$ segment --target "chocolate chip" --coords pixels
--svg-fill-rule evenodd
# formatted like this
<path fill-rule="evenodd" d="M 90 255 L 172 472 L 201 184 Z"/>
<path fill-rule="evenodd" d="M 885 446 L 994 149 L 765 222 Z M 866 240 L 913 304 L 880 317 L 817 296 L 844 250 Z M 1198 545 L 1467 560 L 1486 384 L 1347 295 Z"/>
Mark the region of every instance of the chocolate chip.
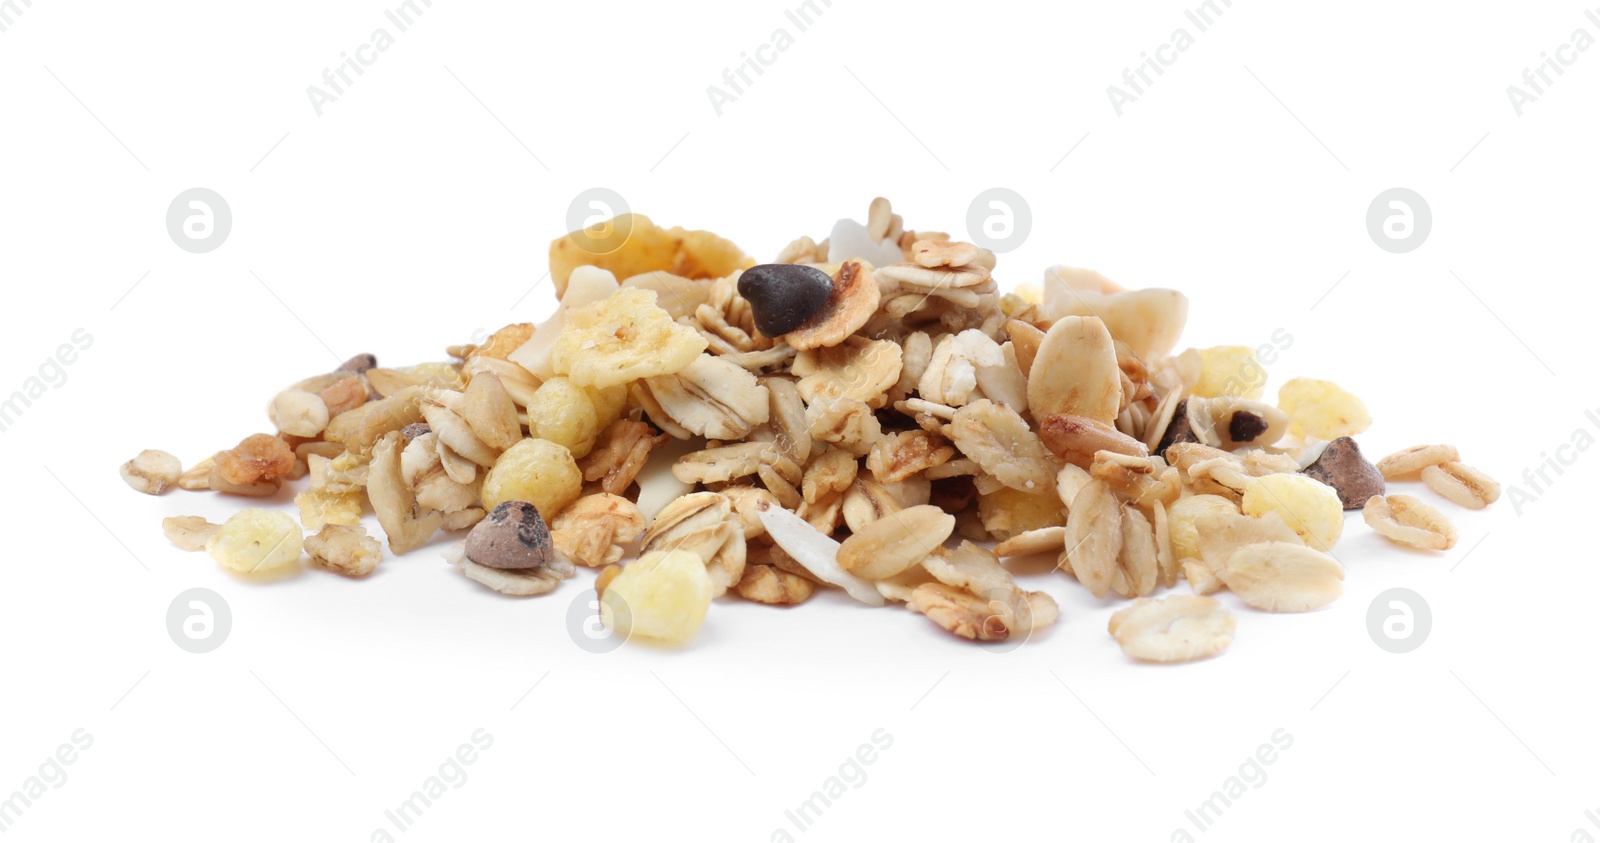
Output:
<path fill-rule="evenodd" d="M 1232 414 L 1229 424 L 1229 434 L 1232 442 L 1239 443 L 1246 443 L 1251 442 L 1268 430 L 1268 424 L 1260 415 L 1244 410 L 1239 410 Z"/>
<path fill-rule="evenodd" d="M 486 567 L 501 569 L 530 569 L 547 567 L 551 563 L 552 551 L 551 539 L 546 524 L 533 504 L 522 501 L 507 501 L 500 504 L 471 530 L 465 543 L 465 555 L 470 561 Z"/>
<path fill-rule="evenodd" d="M 1157 455 L 1163 455 L 1170 446 L 1180 443 L 1194 443 L 1199 441 L 1192 431 L 1187 412 L 1188 400 L 1178 402 L 1173 416 L 1156 449 Z"/>
<path fill-rule="evenodd" d="M 1349 437 L 1341 437 L 1330 442 L 1316 460 L 1301 473 L 1333 488 L 1339 496 L 1345 510 L 1362 509 L 1370 497 L 1384 495 L 1386 486 L 1382 474 L 1363 456 L 1357 443 Z"/>
<path fill-rule="evenodd" d="M 418 422 L 407 425 L 400 430 L 405 440 L 409 441 L 430 432 L 431 428 L 425 423 Z"/>
<path fill-rule="evenodd" d="M 750 303 L 756 328 L 766 337 L 779 337 L 798 328 L 827 301 L 832 290 L 832 279 L 825 273 L 812 267 L 795 264 L 764 264 L 745 270 L 738 280 L 738 292 Z"/>
<path fill-rule="evenodd" d="M 377 366 L 376 356 L 367 352 L 353 356 L 340 365 L 335 371 L 341 373 L 362 374 Z"/>

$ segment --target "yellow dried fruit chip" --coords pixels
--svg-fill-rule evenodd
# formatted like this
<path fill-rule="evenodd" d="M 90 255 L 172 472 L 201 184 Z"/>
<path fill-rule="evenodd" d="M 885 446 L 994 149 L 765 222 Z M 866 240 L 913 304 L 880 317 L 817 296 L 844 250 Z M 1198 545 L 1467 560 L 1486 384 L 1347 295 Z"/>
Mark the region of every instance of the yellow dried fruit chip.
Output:
<path fill-rule="evenodd" d="M 565 323 L 552 351 L 551 363 L 555 373 L 568 375 L 575 385 L 605 388 L 626 384 L 642 378 L 676 373 L 690 364 L 708 347 L 708 341 L 694 329 L 675 323 L 667 312 L 657 305 L 655 291 L 634 288 L 621 290 L 602 301 L 574 309 L 567 313 Z"/>
<path fill-rule="evenodd" d="M 733 243 L 710 232 L 680 228 L 663 229 L 641 214 L 623 214 L 553 240 L 550 249 L 550 272 L 558 298 L 564 295 L 568 279 L 575 268 L 587 265 L 609 270 L 618 278 L 626 279 L 646 272 L 663 271 L 689 279 L 721 278 L 754 265 L 754 261 Z"/>
<path fill-rule="evenodd" d="M 1340 537 L 1344 523 L 1344 507 L 1333 488 L 1304 475 L 1279 473 L 1253 479 L 1246 488 L 1242 501 L 1242 511 L 1257 518 L 1276 511 L 1310 548 L 1324 552 L 1332 548 Z"/>
<path fill-rule="evenodd" d="M 1229 499 L 1216 495 L 1196 495 L 1175 501 L 1166 511 L 1173 558 L 1177 559 L 1192 558 L 1201 559 L 1196 523 L 1202 516 L 1214 513 L 1235 514 L 1240 511 Z"/>
<path fill-rule="evenodd" d="M 1261 398 L 1267 379 L 1267 371 L 1257 358 L 1254 349 L 1241 346 L 1219 346 L 1200 350 L 1201 368 L 1200 381 L 1191 394 L 1201 397 L 1240 397 L 1253 400 Z"/>
<path fill-rule="evenodd" d="M 1034 494 L 1006 487 L 979 497 L 979 513 L 984 529 L 1002 541 L 1028 531 L 1066 525 L 1066 509 L 1053 488 L 1046 489 L 1044 494 Z"/>
<path fill-rule="evenodd" d="M 592 449 L 601 426 L 588 390 L 575 385 L 567 378 L 558 376 L 547 381 L 535 391 L 527 407 L 528 423 L 531 435 L 566 447 L 576 459 L 586 456 Z"/>
<path fill-rule="evenodd" d="M 1363 402 L 1356 396 L 1330 381 L 1305 378 L 1296 378 L 1286 383 L 1280 388 L 1278 405 L 1290 418 L 1289 433 L 1297 437 L 1331 440 L 1364 432 L 1371 424 L 1372 420 Z"/>
<path fill-rule="evenodd" d="M 638 636 L 676 644 L 686 642 L 699 630 L 712 600 L 713 585 L 705 564 L 699 555 L 685 550 L 651 552 L 628 564 L 606 585 L 601 596 L 601 614 L 603 623 L 618 634 L 629 637 Z"/>
<path fill-rule="evenodd" d="M 337 493 L 324 488 L 313 488 L 300 492 L 294 499 L 301 512 L 301 523 L 308 530 L 319 530 L 328 524 L 354 526 L 361 521 L 363 495 L 359 492 Z"/>
<path fill-rule="evenodd" d="M 289 515 L 281 512 L 256 509 L 247 509 L 234 514 L 206 542 L 207 552 L 224 567 L 240 573 L 262 573 L 293 564 L 299 559 L 303 548 L 303 535 L 300 528 Z"/>
<path fill-rule="evenodd" d="M 502 502 L 516 500 L 531 502 L 547 522 L 563 508 L 578 498 L 582 488 L 582 476 L 570 451 L 558 444 L 540 439 L 525 439 L 504 452 L 484 478 L 481 494 L 484 510 L 491 511 Z"/>

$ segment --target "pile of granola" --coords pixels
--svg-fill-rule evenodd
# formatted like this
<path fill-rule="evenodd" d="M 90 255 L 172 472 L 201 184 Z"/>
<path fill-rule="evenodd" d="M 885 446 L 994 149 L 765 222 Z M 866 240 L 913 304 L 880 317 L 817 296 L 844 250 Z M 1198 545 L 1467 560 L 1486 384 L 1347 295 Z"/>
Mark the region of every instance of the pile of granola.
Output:
<path fill-rule="evenodd" d="M 1231 644 L 1235 618 L 1210 594 L 1227 589 L 1248 606 L 1271 612 L 1311 611 L 1340 597 L 1344 569 L 1330 554 L 1354 508 L 1381 535 L 1410 547 L 1442 552 L 1458 535 L 1442 511 L 1414 496 L 1387 493 L 1387 482 L 1415 477 L 1450 503 L 1478 509 L 1499 498 L 1499 485 L 1446 445 L 1418 446 L 1370 464 L 1352 438 L 1372 423 L 1363 402 L 1331 382 L 1299 378 L 1282 385 L 1277 406 L 1261 401 L 1266 372 L 1251 348 L 1176 349 L 1187 315 L 1187 298 L 1172 289 L 1125 290 L 1092 271 L 1055 266 L 1041 283 L 1002 293 L 994 253 L 937 232 L 915 232 L 879 197 L 863 223 L 840 221 L 822 243 L 802 236 L 764 266 L 713 233 L 662 228 L 635 214 L 556 239 L 549 254 L 558 307 L 545 322 L 506 325 L 481 344 L 450 347 L 451 361 L 384 369 L 368 354 L 278 392 L 268 408 L 276 433 L 257 433 L 185 470 L 173 455 L 147 450 L 121 468 L 130 487 L 155 495 L 171 487 L 265 497 L 298 480 L 299 522 L 282 512 L 248 508 L 218 526 L 196 517 L 167 518 L 164 531 L 183 550 L 207 550 L 223 567 L 250 574 L 311 561 L 346 577 L 371 574 L 384 553 L 360 522 L 370 508 L 394 556 L 422 547 L 441 533 L 467 533 L 446 556 L 465 576 L 507 595 L 552 593 L 580 567 L 593 568 L 604 621 L 620 633 L 680 643 L 695 634 L 714 599 L 727 593 L 763 604 L 794 605 L 829 587 L 871 606 L 899 603 L 962 638 L 990 641 L 1026 636 L 1058 619 L 1055 600 L 1017 584 L 1002 559 L 1048 553 L 1093 596 L 1133 599 L 1110 619 L 1110 634 L 1131 658 L 1167 662 L 1215 656 Z M 1185 580 L 1192 594 L 1151 598 Z"/>

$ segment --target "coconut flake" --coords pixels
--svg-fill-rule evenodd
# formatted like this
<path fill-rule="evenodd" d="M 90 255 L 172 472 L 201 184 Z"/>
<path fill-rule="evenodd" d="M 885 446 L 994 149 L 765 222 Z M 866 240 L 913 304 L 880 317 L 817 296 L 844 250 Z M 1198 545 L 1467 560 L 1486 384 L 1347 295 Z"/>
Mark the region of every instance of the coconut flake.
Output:
<path fill-rule="evenodd" d="M 794 560 L 822 581 L 843 589 L 854 599 L 872 606 L 882 606 L 886 602 L 874 584 L 847 572 L 836 562 L 840 543 L 824 535 L 794 513 L 780 507 L 767 504 L 757 514 L 774 542 Z"/>

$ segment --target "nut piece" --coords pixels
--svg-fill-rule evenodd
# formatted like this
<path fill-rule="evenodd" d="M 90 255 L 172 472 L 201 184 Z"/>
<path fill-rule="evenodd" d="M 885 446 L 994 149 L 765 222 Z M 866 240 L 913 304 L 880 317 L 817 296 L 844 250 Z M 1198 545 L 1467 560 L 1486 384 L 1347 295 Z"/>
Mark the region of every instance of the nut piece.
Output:
<path fill-rule="evenodd" d="M 794 605 L 803 602 L 813 594 L 815 587 L 811 581 L 803 577 L 779 570 L 769 565 L 750 565 L 745 571 L 735 590 L 740 596 L 752 601 L 772 605 Z"/>
<path fill-rule="evenodd" d="M 1423 549 L 1444 551 L 1454 547 L 1458 540 L 1457 530 L 1442 512 L 1417 498 L 1406 495 L 1395 494 L 1387 496 L 1375 496 L 1369 499 L 1363 509 L 1363 517 L 1367 524 L 1380 534 L 1399 544 Z"/>
<path fill-rule="evenodd" d="M 696 554 L 685 551 L 658 551 L 649 553 L 623 567 L 621 573 L 611 580 L 601 595 L 601 619 L 607 628 L 628 638 L 636 635 L 673 644 L 680 644 L 693 637 L 700 627 L 711 603 L 713 586 L 705 565 Z"/>
<path fill-rule="evenodd" d="M 267 572 L 297 563 L 302 551 L 303 537 L 299 527 L 291 517 L 281 512 L 247 508 L 233 515 L 207 540 L 206 551 L 224 567 L 237 572 L 250 574 Z"/>
<path fill-rule="evenodd" d="M 1337 560 L 1303 545 L 1281 542 L 1268 542 L 1243 547 L 1232 555 L 1218 575 L 1228 588 L 1251 606 L 1273 612 L 1301 612 L 1319 608 L 1330 603 L 1342 594 L 1343 571 Z"/>
<path fill-rule="evenodd" d="M 374 570 L 382 555 L 381 544 L 359 526 L 327 524 L 316 534 L 306 539 L 304 545 L 313 562 L 331 571 L 350 577 L 364 577 Z"/>
<path fill-rule="evenodd" d="M 1027 393 L 1029 406 L 1037 419 L 1052 414 L 1067 414 L 1085 417 L 1109 426 L 1113 425 L 1121 407 L 1122 395 L 1122 379 L 1112 338 L 1104 323 L 1096 317 L 1068 316 L 1057 321 L 1046 334 L 1030 367 Z"/>
<path fill-rule="evenodd" d="M 466 558 L 473 563 L 486 567 L 505 570 L 544 569 L 551 567 L 554 556 L 550 533 L 536 506 L 525 501 L 507 501 L 499 504 L 470 531 L 463 547 Z"/>
<path fill-rule="evenodd" d="M 1450 462 L 1438 465 L 1431 465 L 1422 469 L 1421 476 L 1424 483 L 1435 492 L 1458 505 L 1471 509 L 1481 509 L 1498 500 L 1501 494 L 1501 485 L 1487 474 L 1459 462 Z"/>
<path fill-rule="evenodd" d="M 931 504 L 909 507 L 873 523 L 844 541 L 837 555 L 839 565 L 855 576 L 870 580 L 886 579 L 902 572 L 921 561 L 941 546 L 955 530 L 956 518 Z"/>
<path fill-rule="evenodd" d="M 602 493 L 582 497 L 561 511 L 550 524 L 550 539 L 555 552 L 584 567 L 599 568 L 619 562 L 624 554 L 624 546 L 638 539 L 645 529 L 647 521 L 631 501 L 613 494 Z"/>
<path fill-rule="evenodd" d="M 1127 655 L 1137 660 L 1164 663 L 1184 662 L 1212 657 L 1227 649 L 1232 642 L 1236 624 L 1234 617 L 1217 600 L 1207 597 L 1178 595 L 1157 599 L 1141 598 L 1115 613 L 1109 621 L 1108 631 Z"/>
<path fill-rule="evenodd" d="M 290 389 L 277 394 L 269 408 L 269 417 L 281 432 L 294 436 L 310 438 L 319 436 L 328 424 L 331 416 L 329 407 L 319 395 L 297 389 Z"/>
<path fill-rule="evenodd" d="M 144 450 L 134 458 L 121 466 L 120 473 L 124 481 L 134 490 L 151 495 L 160 495 L 168 488 L 176 484 L 183 473 L 181 462 L 172 454 L 158 450 Z"/>
<path fill-rule="evenodd" d="M 787 344 L 801 351 L 838 345 L 866 324 L 877 310 L 881 299 L 881 292 L 871 270 L 858 260 L 849 260 L 842 263 L 832 279 L 832 288 L 826 302 L 812 314 L 800 328 L 790 332 L 783 337 Z"/>
<path fill-rule="evenodd" d="M 1328 444 L 1314 462 L 1301 473 L 1335 489 L 1345 510 L 1361 509 L 1372 496 L 1385 494 L 1386 488 L 1384 475 L 1364 458 L 1354 439 L 1342 437 Z"/>
<path fill-rule="evenodd" d="M 1084 469 L 1090 469 L 1098 452 L 1107 451 L 1127 456 L 1146 457 L 1149 452 L 1143 443 L 1107 425 L 1085 417 L 1066 414 L 1035 415 L 1040 420 L 1039 437 L 1049 451 L 1066 462 Z M 1218 456 L 1226 456 L 1221 451 Z"/>
<path fill-rule="evenodd" d="M 1448 445 L 1418 445 L 1389 455 L 1380 460 L 1376 466 L 1385 479 L 1397 479 L 1416 473 L 1429 466 L 1459 461 L 1459 453 L 1455 447 Z"/>
<path fill-rule="evenodd" d="M 221 525 L 214 524 L 199 516 L 178 516 L 164 518 L 162 524 L 164 534 L 171 542 L 182 550 L 191 552 L 204 550 L 210 538 L 219 530 Z"/>

